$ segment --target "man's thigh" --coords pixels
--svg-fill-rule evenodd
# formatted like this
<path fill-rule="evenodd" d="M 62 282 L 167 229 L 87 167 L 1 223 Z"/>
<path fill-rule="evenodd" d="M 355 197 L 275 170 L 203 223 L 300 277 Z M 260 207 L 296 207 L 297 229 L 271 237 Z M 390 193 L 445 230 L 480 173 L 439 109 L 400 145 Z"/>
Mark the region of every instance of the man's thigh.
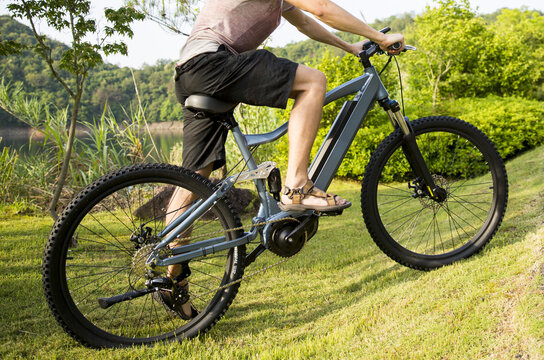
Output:
<path fill-rule="evenodd" d="M 181 69 L 177 69 L 178 75 L 176 82 L 176 93 L 178 100 L 183 104 L 186 98 L 192 94 L 202 94 L 212 96 L 225 101 L 285 108 L 290 94 L 298 65 L 288 60 L 275 57 L 272 53 L 264 50 L 257 50 L 235 55 L 225 51 L 219 51 L 215 53 L 202 54 L 188 61 Z M 183 166 L 195 170 L 200 169 L 212 163 L 215 170 L 226 162 L 224 144 L 226 138 L 227 130 L 215 120 L 210 118 L 202 119 L 195 119 L 194 113 L 184 108 Z"/>
<path fill-rule="evenodd" d="M 232 54 L 226 51 L 203 55 L 181 71 L 179 79 L 176 83 L 176 91 L 180 102 L 185 100 L 189 95 L 198 93 L 212 96 L 225 101 L 234 102 L 240 102 L 252 105 L 267 106 L 285 108 L 290 94 L 298 65 L 290 60 L 278 58 L 267 50 L 255 50 L 236 55 Z"/>

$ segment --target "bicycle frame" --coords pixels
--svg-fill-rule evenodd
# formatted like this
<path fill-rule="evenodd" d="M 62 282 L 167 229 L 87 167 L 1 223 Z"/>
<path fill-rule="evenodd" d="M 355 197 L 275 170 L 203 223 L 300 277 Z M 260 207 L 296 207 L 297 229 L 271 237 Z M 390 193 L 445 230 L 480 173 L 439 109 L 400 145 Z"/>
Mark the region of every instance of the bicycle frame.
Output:
<path fill-rule="evenodd" d="M 337 116 L 309 169 L 309 176 L 314 182 L 317 187 L 326 191 L 354 139 L 368 112 L 374 105 L 376 101 L 382 101 L 388 99 L 388 94 L 374 66 L 365 67 L 364 74 L 333 89 L 326 94 L 324 105 L 348 95 L 357 93 L 353 99 L 345 102 L 341 110 Z M 261 230 L 263 234 L 263 244 L 265 248 L 267 243 L 267 225 L 262 230 L 255 226 L 240 237 L 232 239 L 232 234 L 177 247 L 171 250 L 172 256 L 162 259 L 158 258 L 158 251 L 176 239 L 176 237 L 190 226 L 192 222 L 212 207 L 217 201 L 223 197 L 236 181 L 235 177 L 231 176 L 223 181 L 215 192 L 208 199 L 200 200 L 194 204 L 157 235 L 161 241 L 154 249 L 154 253 L 150 257 L 147 262 L 160 266 L 164 266 L 176 264 L 219 251 L 249 243 L 256 238 Z M 250 147 L 273 142 L 287 133 L 288 123 L 286 122 L 275 130 L 265 134 L 244 135 L 236 124 L 231 130 L 236 143 L 240 150 L 249 170 L 257 170 L 257 165 L 249 149 Z M 254 180 L 262 204 L 253 223 L 278 219 L 292 214 L 280 211 L 275 201 L 267 192 L 264 178 Z M 393 123 L 404 129 L 406 126 L 404 117 L 393 116 L 392 112 L 388 111 Z"/>

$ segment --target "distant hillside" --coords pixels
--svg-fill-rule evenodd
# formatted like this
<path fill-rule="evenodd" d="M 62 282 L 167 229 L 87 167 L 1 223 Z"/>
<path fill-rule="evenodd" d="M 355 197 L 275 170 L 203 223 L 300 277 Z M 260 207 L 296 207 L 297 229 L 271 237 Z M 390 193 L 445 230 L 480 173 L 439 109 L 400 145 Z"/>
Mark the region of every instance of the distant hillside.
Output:
<path fill-rule="evenodd" d="M 126 67 L 122 68 L 109 64 L 104 64 L 90 73 L 85 88 L 80 115 L 82 119 L 89 120 L 100 117 L 106 101 L 118 120 L 123 120 L 129 112 L 137 107 L 137 101 L 130 69 Z M 0 57 L 0 77 L 14 85 L 21 84 L 29 95 L 40 97 L 56 107 L 65 107 L 68 103 L 68 96 L 54 78 L 51 77 L 46 62 L 29 50 L 20 55 Z M 140 94 L 145 107 L 147 119 L 151 122 L 180 120 L 181 116 L 181 108 L 176 100 L 172 81 L 174 60 L 160 60 L 155 65 L 142 68 L 134 71 Z M 306 40 L 281 47 L 268 48 L 278 56 L 285 57 L 297 62 L 305 63 L 322 57 L 326 50 L 331 50 L 334 54 L 343 55 L 341 50 L 310 40 Z M 0 39 L 15 40 L 30 46 L 36 42 L 30 28 L 4 15 L 0 15 Z M 411 15 L 407 14 L 399 17 L 394 16 L 374 24 L 377 29 L 388 25 L 396 32 L 401 32 L 414 21 Z M 22 125 L 18 121 L 0 109 L 0 127 Z M 67 46 L 59 42 L 51 41 L 52 52 L 58 56 Z M 352 42 L 361 41 L 357 35 L 339 34 L 346 40 Z"/>
<path fill-rule="evenodd" d="M 125 118 L 125 112 L 129 113 L 137 104 L 133 80 L 129 68 L 122 68 L 109 64 L 105 64 L 90 72 L 83 97 L 80 118 L 88 120 L 100 117 L 106 100 L 119 121 Z M 22 84 L 25 91 L 30 95 L 40 97 L 56 107 L 65 107 L 68 103 L 68 96 L 55 79 L 51 77 L 46 62 L 30 50 L 25 50 L 22 55 L 14 55 L 0 58 L 0 77 L 14 85 Z M 146 115 L 150 121 L 165 121 L 179 119 L 181 110 L 176 100 L 170 81 L 172 77 L 173 61 L 160 60 L 153 66 L 147 66 L 134 72 L 142 100 L 146 107 Z M 7 40 L 15 40 L 30 46 L 36 42 L 30 28 L 3 14 L 0 18 L 0 38 Z M 0 127 L 6 126 L 21 125 L 17 120 L 0 110 Z M 53 56 L 57 55 L 68 46 L 52 40 L 50 45 L 53 50 Z"/>

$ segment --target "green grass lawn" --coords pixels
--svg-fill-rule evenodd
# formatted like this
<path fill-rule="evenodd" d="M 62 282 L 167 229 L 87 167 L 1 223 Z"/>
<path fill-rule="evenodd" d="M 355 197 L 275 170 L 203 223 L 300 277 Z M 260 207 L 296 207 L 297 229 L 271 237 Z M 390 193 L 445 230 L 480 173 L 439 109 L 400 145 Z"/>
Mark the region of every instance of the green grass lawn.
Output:
<path fill-rule="evenodd" d="M 348 198 L 355 204 L 340 217 L 321 219 L 319 232 L 298 255 L 286 263 L 244 282 L 233 304 L 221 321 L 204 337 L 179 343 L 160 344 L 153 347 L 115 350 L 95 350 L 84 348 L 70 338 L 57 324 L 46 305 L 41 286 L 41 261 L 43 248 L 52 223 L 49 217 L 9 215 L 9 208 L 0 212 L 0 358 L 99 358 L 254 359 L 329 358 L 370 359 L 410 358 L 423 359 L 544 359 L 544 262 L 544 146 L 524 154 L 507 164 L 510 186 L 509 206 L 501 229 L 483 252 L 472 258 L 432 272 L 421 272 L 398 265 L 383 254 L 372 241 L 364 226 L 359 205 L 360 183 L 335 181 L 330 189 Z M 279 259 L 268 252 L 245 270 L 249 273 Z"/>

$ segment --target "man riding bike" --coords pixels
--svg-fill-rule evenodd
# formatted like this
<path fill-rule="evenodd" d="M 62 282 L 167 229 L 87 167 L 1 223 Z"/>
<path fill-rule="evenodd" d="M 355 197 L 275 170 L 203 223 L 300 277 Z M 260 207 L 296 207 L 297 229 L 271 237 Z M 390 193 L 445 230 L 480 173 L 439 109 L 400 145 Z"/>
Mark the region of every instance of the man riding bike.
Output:
<path fill-rule="evenodd" d="M 289 143 L 288 167 L 279 207 L 285 211 L 297 211 L 310 209 L 322 211 L 340 210 L 349 207 L 352 203 L 333 194 L 328 194 L 314 187 L 307 174 L 310 152 L 320 123 L 327 82 L 325 75 L 318 70 L 284 59 L 278 58 L 269 51 L 257 48 L 277 27 L 283 17 L 301 32 L 314 40 L 335 46 L 357 56 L 361 49 L 361 43 L 349 44 L 330 32 L 305 13 L 306 12 L 335 29 L 360 35 L 373 41 L 390 54 L 398 54 L 404 47 L 404 37 L 400 34 L 384 34 L 372 28 L 329 0 L 208 0 L 198 16 L 191 34 L 181 51 L 180 59 L 176 64 L 175 86 L 178 100 L 182 105 L 191 94 L 204 94 L 227 102 L 285 108 L 290 97 L 295 100 L 290 116 L 288 129 Z M 217 119 L 196 117 L 194 111 L 184 108 L 183 166 L 208 178 L 212 171 L 224 165 L 226 161 L 224 145 L 228 131 Z M 198 313 L 187 299 L 187 273 L 181 265 L 169 266 L 169 275 L 176 284 L 173 292 L 160 292 L 162 301 L 184 319 L 190 319 Z M 166 218 L 167 223 L 179 216 L 185 204 L 194 200 L 193 195 L 184 191 L 177 191 L 172 196 Z M 387 50 L 390 46 L 398 42 L 403 45 L 397 50 Z M 183 240 L 171 246 L 184 245 Z"/>

